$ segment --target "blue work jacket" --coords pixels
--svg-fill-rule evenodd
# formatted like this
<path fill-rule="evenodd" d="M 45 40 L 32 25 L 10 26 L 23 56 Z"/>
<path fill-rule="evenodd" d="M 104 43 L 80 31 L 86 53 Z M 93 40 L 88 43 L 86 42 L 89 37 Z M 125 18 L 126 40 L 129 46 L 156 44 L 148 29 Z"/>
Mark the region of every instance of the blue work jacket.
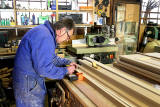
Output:
<path fill-rule="evenodd" d="M 26 33 L 22 39 L 16 54 L 13 75 L 13 86 L 15 94 L 16 101 L 17 103 L 17 107 L 19 103 L 25 101 L 24 105 L 25 105 L 29 105 L 23 107 L 29 107 L 31 102 L 27 101 L 26 103 L 25 100 L 31 100 L 36 105 L 35 100 L 39 99 L 41 100 L 37 102 L 38 106 L 34 105 L 32 106 L 35 107 L 41 107 L 39 103 L 43 103 L 44 99 L 45 92 L 44 78 L 46 77 L 52 79 L 63 79 L 67 72 L 68 72 L 66 67 L 61 67 L 61 66 L 70 64 L 71 62 L 72 61 L 62 58 L 58 57 L 55 53 L 56 45 L 57 47 L 56 40 L 56 36 L 54 31 L 49 22 L 50 21 L 46 21 L 44 24 L 34 27 L 36 28 L 31 29 Z M 30 99 L 25 99 L 28 97 Z M 18 106 L 23 106 L 23 104 Z"/>

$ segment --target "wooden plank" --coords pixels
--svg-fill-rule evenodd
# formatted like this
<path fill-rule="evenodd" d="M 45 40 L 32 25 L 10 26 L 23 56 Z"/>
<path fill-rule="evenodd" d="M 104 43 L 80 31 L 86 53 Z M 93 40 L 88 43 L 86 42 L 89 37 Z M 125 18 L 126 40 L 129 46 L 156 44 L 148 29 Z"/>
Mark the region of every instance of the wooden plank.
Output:
<path fill-rule="evenodd" d="M 97 92 L 99 92 L 108 99 L 105 99 L 108 104 L 108 107 L 112 107 L 118 105 L 119 107 L 123 106 L 127 107 L 127 106 L 131 107 L 132 106 L 136 106 L 128 100 L 122 97 L 113 90 L 104 84 L 103 83 L 102 81 L 105 81 L 100 77 L 98 77 L 100 76 L 93 73 L 91 73 L 86 69 L 82 67 L 80 67 L 80 70 L 83 70 L 81 71 L 78 70 L 78 72 L 82 72 L 85 77 L 85 81 L 89 82 L 87 83 L 89 84 L 93 87 L 99 91 Z M 99 99 L 98 95 L 96 95 L 98 97 L 95 97 Z M 104 106 L 102 107 L 107 107 L 105 106 Z M 103 80 L 101 81 L 98 80 Z"/>
<path fill-rule="evenodd" d="M 93 53 L 106 52 L 114 52 L 118 51 L 118 47 L 114 46 L 111 46 L 107 47 L 109 46 L 103 47 L 73 47 L 75 48 L 68 46 L 67 49 L 72 52 L 76 54 L 88 54 Z"/>
<path fill-rule="evenodd" d="M 96 64 L 97 62 L 97 65 L 103 68 L 108 71 L 113 72 L 113 74 L 119 75 L 121 77 L 126 78 L 126 80 L 129 80 L 133 83 L 138 84 L 136 85 L 141 86 L 147 89 L 148 90 L 154 91 L 152 92 L 155 93 L 158 95 L 160 95 L 160 90 L 157 91 L 154 87 L 149 86 L 144 83 L 136 78 L 120 70 L 116 69 L 113 68 L 109 66 L 105 66 L 105 65 L 97 61 L 96 62 L 95 60 L 88 57 L 84 57 L 84 59 L 90 62 L 93 62 L 93 60 Z M 106 76 L 106 73 L 105 74 Z"/>
<path fill-rule="evenodd" d="M 158 59 L 160 59 L 160 53 L 159 53 L 153 52 L 155 53 L 143 53 L 143 55 L 151 57 Z"/>
<path fill-rule="evenodd" d="M 119 60 L 130 64 L 134 64 L 134 65 L 142 68 L 146 70 L 148 70 L 155 73 L 160 74 L 160 60 L 159 60 L 155 58 L 153 58 L 146 56 L 138 54 L 134 54 L 130 55 L 123 55 L 119 57 L 121 59 Z"/>
<path fill-rule="evenodd" d="M 138 49 L 140 49 L 140 43 L 142 42 L 143 38 L 144 32 L 146 25 L 142 24 L 140 24 L 139 32 L 138 45 Z"/>
<path fill-rule="evenodd" d="M 126 94 L 130 95 L 135 96 L 133 97 L 139 99 L 139 101 L 143 102 L 146 106 L 150 105 L 155 106 L 160 106 L 160 101 L 157 100 L 160 100 L 160 90 L 156 89 L 155 88 L 148 85 L 143 82 L 136 79 L 134 78 L 136 77 L 130 76 L 130 75 L 123 72 L 119 70 L 116 70 L 110 67 L 107 67 L 102 64 L 98 62 L 97 62 L 99 66 L 100 66 L 105 69 L 104 71 L 100 70 L 97 70 L 97 76 L 98 75 L 102 77 L 100 78 L 106 79 L 113 84 L 119 88 L 125 89 L 123 88 L 126 87 L 126 90 L 124 91 L 129 92 Z M 83 59 L 87 59 L 92 62 L 93 61 L 95 60 L 89 58 L 85 58 Z M 88 68 L 91 70 L 95 72 L 94 69 Z M 86 66 L 89 65 L 88 63 Z M 110 80 L 107 79 L 112 79 Z M 116 84 L 115 82 L 116 80 Z M 132 100 L 131 98 L 130 100 Z M 136 101 L 135 103 L 137 103 Z"/>
<path fill-rule="evenodd" d="M 75 94 L 75 97 L 79 100 L 82 105 L 84 105 L 84 107 L 96 107 L 96 105 L 89 99 L 87 98 L 89 97 L 87 97 L 74 85 L 68 80 L 67 79 L 63 79 L 63 81 L 64 83 L 71 92 L 74 96 Z"/>
<path fill-rule="evenodd" d="M 131 87 L 138 88 L 134 86 L 133 86 L 130 84 L 126 83 L 126 81 L 124 81 L 120 80 L 117 76 L 116 78 L 115 75 L 111 74 L 108 72 L 104 70 L 103 72 L 105 72 L 107 76 L 104 75 L 99 72 L 96 73 L 94 77 L 95 78 L 102 82 L 112 90 L 116 92 L 115 93 L 119 94 L 121 97 L 122 98 L 127 99 L 125 100 L 134 104 L 132 105 L 145 107 L 149 104 L 145 104 L 146 102 L 144 97 L 142 102 L 141 100 L 137 94 L 136 92 L 132 91 L 131 92 L 131 88 L 127 88 L 131 86 Z M 115 82 L 115 80 L 111 78 L 114 78 L 118 81 L 123 83 L 118 84 L 120 83 Z M 93 72 L 96 72 L 92 69 L 88 68 L 89 69 Z M 127 87 L 125 87 L 124 88 L 123 82 L 126 86 L 127 84 Z M 100 77 L 99 79 L 96 77 Z"/>
<path fill-rule="evenodd" d="M 15 52 L 2 52 L 4 53 L 0 53 L 0 56 L 7 55 L 15 55 L 17 53 Z"/>
<path fill-rule="evenodd" d="M 98 91 L 95 87 L 96 86 L 93 87 L 85 81 L 78 81 L 74 82 L 75 86 L 81 90 L 81 92 L 85 93 L 86 96 L 93 102 L 94 102 L 97 107 L 117 107 L 115 106 L 119 104 L 114 104 L 113 102 L 109 101 L 111 99 L 107 99 L 104 95 L 103 97 L 104 94 L 102 94 L 99 92 Z M 119 105 L 120 107 L 120 104 Z"/>
<path fill-rule="evenodd" d="M 13 71 L 13 68 L 11 68 L 7 70 L 6 73 L 9 73 Z"/>
<path fill-rule="evenodd" d="M 8 52 L 9 48 L 0 48 L 0 53 L 3 53 Z"/>
<path fill-rule="evenodd" d="M 1 67 L 0 72 L 8 70 L 8 67 L 4 67 L 6 68 L 2 68 Z"/>
<path fill-rule="evenodd" d="M 137 67 L 133 65 L 131 65 L 127 63 L 121 61 L 117 61 L 119 62 L 113 64 L 116 66 L 118 66 L 130 71 L 131 71 L 144 76 L 150 79 L 154 80 L 158 82 L 160 82 L 160 75 L 152 73 L 152 72 L 145 70 L 141 68 Z"/>
<path fill-rule="evenodd" d="M 11 75 L 11 73 L 7 73 L 7 74 L 0 75 L 0 79 Z"/>

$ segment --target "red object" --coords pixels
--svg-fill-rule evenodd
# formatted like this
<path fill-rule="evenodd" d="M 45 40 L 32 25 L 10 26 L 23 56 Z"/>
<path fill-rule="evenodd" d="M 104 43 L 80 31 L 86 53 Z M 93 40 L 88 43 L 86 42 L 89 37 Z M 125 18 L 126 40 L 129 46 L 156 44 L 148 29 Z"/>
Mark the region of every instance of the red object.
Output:
<path fill-rule="evenodd" d="M 77 77 L 78 75 L 78 80 L 84 80 L 84 78 L 83 73 L 76 73 Z"/>
<path fill-rule="evenodd" d="M 112 53 L 110 56 L 110 59 L 113 59 L 114 57 Z"/>
<path fill-rule="evenodd" d="M 51 14 L 52 17 L 56 16 L 56 14 Z"/>

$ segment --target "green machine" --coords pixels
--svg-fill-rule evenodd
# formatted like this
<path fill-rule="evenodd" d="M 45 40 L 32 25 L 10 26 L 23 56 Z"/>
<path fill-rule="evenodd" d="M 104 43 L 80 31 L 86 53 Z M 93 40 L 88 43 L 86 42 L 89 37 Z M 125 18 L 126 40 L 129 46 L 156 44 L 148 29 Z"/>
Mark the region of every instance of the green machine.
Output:
<path fill-rule="evenodd" d="M 158 26 L 147 26 L 145 30 L 144 35 L 146 37 L 150 37 L 154 39 L 159 39 L 160 27 Z"/>
<path fill-rule="evenodd" d="M 109 42 L 109 37 L 103 34 L 89 34 L 87 35 L 86 36 L 86 41 L 88 46 L 107 46 L 107 45 Z"/>
<path fill-rule="evenodd" d="M 143 46 L 147 44 L 148 41 L 147 40 L 148 37 L 154 39 L 160 40 L 160 35 L 159 37 L 160 33 L 160 26 L 159 26 L 156 24 L 151 22 L 148 24 L 147 25 L 144 31 L 144 35 L 142 44 Z"/>
<path fill-rule="evenodd" d="M 68 46 L 67 49 L 69 52 L 76 54 L 77 57 L 79 58 L 83 58 L 83 56 L 91 57 L 92 58 L 104 64 L 108 64 L 113 63 L 114 59 L 115 61 L 116 55 L 117 50 L 118 52 L 118 47 L 115 45 L 110 45 L 108 44 L 110 41 L 108 36 L 103 34 L 89 34 L 87 35 L 86 36 L 86 42 L 88 46 L 84 47 L 76 47 Z"/>
<path fill-rule="evenodd" d="M 149 23 L 145 29 L 144 32 L 143 40 L 141 44 L 141 48 L 140 51 L 143 52 L 143 51 L 146 46 L 148 42 L 149 42 L 151 41 L 147 38 L 157 39 L 155 40 L 160 40 L 160 26 L 158 26 L 158 25 L 153 23 Z"/>

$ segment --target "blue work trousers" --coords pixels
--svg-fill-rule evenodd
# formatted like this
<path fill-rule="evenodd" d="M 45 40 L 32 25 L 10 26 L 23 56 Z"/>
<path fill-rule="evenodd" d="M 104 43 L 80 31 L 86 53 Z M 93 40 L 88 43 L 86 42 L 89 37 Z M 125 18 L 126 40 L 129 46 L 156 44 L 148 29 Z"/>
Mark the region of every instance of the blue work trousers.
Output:
<path fill-rule="evenodd" d="M 44 107 L 45 97 L 46 92 L 46 88 L 44 83 L 44 79 L 39 77 L 35 77 L 30 75 L 21 75 L 21 73 L 14 73 L 13 78 L 13 83 L 14 93 L 16 101 L 16 107 Z"/>

